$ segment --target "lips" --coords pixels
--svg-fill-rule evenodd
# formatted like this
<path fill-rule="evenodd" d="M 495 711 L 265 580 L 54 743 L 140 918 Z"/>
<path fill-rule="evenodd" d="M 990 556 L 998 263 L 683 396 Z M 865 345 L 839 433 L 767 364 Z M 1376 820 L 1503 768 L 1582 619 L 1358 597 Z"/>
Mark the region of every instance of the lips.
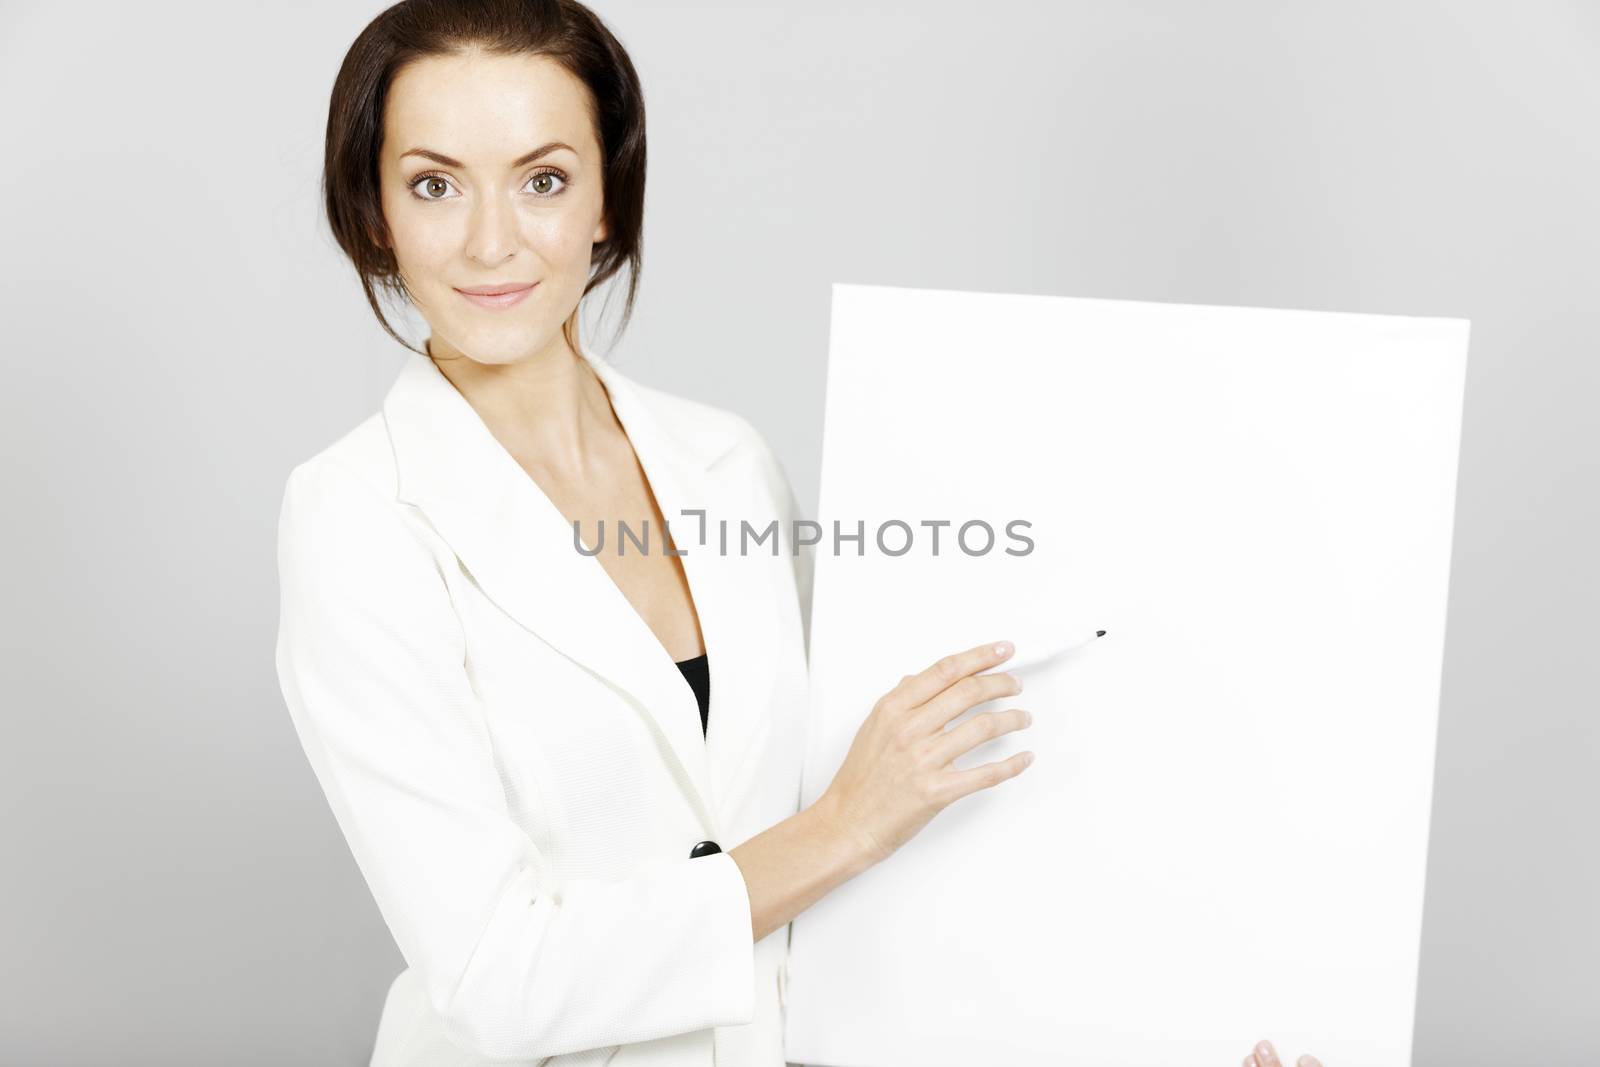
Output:
<path fill-rule="evenodd" d="M 483 295 L 488 296 L 503 295 L 532 287 L 535 283 L 504 283 L 500 284 L 468 287 L 456 290 L 466 295 Z"/>
<path fill-rule="evenodd" d="M 521 301 L 537 287 L 537 283 L 513 283 L 490 286 L 479 286 L 468 289 L 455 289 L 463 298 L 479 307 L 492 310 L 507 308 Z"/>

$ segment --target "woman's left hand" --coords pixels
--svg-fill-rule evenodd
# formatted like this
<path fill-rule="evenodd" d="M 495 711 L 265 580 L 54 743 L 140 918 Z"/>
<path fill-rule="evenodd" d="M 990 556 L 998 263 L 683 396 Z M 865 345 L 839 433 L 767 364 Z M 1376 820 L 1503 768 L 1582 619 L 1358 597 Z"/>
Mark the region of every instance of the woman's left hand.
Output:
<path fill-rule="evenodd" d="M 1270 1041 L 1263 1040 L 1244 1058 L 1242 1067 L 1283 1067 Z M 1322 1067 L 1320 1061 L 1308 1054 L 1300 1057 L 1295 1063 L 1295 1067 Z"/>

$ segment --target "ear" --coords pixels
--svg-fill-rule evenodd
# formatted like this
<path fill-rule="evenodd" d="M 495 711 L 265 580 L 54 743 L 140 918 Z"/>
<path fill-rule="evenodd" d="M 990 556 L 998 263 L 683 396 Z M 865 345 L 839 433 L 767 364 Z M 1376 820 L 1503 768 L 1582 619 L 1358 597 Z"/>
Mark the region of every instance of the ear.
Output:
<path fill-rule="evenodd" d="M 602 217 L 596 227 L 593 238 L 594 244 L 602 243 L 609 239 L 609 231 L 606 219 Z"/>

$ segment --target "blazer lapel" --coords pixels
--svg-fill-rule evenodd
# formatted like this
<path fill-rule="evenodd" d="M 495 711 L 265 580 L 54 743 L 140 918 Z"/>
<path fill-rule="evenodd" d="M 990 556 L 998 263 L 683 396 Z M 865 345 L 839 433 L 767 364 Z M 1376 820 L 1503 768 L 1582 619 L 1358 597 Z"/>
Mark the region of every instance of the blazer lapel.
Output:
<path fill-rule="evenodd" d="M 661 419 L 647 392 L 594 355 L 585 354 L 610 392 L 614 408 L 629 434 L 681 556 L 704 638 L 710 673 L 710 700 L 707 733 L 691 732 L 708 759 L 705 782 L 713 836 L 720 836 L 722 804 L 735 793 L 737 774 L 750 769 L 744 757 L 749 744 L 758 738 L 770 695 L 774 646 L 768 624 L 775 621 L 770 563 L 763 563 L 755 548 L 749 556 L 740 554 L 740 523 L 747 518 L 758 532 L 763 528 L 761 508 L 755 505 L 758 474 L 730 461 L 739 439 L 727 420 Z M 698 708 L 675 663 L 670 667 L 694 711 L 690 719 L 698 726 Z M 781 551 L 790 551 L 789 537 L 780 530 Z M 740 842 L 718 841 L 725 849 Z"/>
<path fill-rule="evenodd" d="M 707 733 L 703 738 L 693 692 L 672 659 L 596 557 L 578 552 L 571 524 L 486 427 L 473 408 L 426 355 L 411 353 L 384 402 L 384 414 L 398 468 L 398 498 L 421 509 L 486 596 L 525 628 L 631 700 L 648 721 L 687 796 L 699 809 L 709 834 L 718 833 L 709 754 L 737 756 L 748 733 L 755 708 L 740 706 L 748 665 L 765 644 L 748 640 L 740 617 L 745 611 L 731 566 L 739 557 L 719 557 L 715 532 L 700 546 L 698 521 L 680 511 L 703 507 L 712 530 L 730 499 L 709 469 L 738 442 L 722 421 L 659 420 L 646 396 L 598 355 L 579 349 L 605 386 L 673 533 L 698 611 L 710 663 L 712 702 Z M 662 552 L 661 531 L 651 529 L 649 551 Z M 617 551 L 613 530 L 603 551 Z"/>

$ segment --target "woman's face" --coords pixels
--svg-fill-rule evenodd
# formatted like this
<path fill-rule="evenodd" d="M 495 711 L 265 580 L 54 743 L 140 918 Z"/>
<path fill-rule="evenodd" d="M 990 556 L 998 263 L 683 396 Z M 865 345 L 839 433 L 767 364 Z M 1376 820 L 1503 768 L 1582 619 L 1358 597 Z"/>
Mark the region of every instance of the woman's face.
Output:
<path fill-rule="evenodd" d="M 508 365 L 566 347 L 560 329 L 577 305 L 588 279 L 592 246 L 605 238 L 601 153 L 589 112 L 587 88 L 558 63 L 543 56 L 472 55 L 427 58 L 408 64 L 394 78 L 386 106 L 379 170 L 382 203 L 401 277 L 432 330 L 431 353 L 440 360 L 464 355 L 482 363 Z M 538 283 L 514 304 L 482 307 L 458 290 L 506 284 Z"/>

